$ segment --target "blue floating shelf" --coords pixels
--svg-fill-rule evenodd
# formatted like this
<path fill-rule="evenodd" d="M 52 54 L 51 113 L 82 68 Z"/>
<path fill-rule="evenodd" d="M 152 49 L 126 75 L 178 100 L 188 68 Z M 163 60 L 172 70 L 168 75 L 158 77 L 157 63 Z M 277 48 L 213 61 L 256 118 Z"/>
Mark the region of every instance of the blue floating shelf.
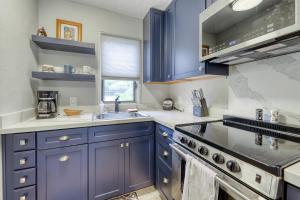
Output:
<path fill-rule="evenodd" d="M 86 54 L 95 55 L 95 45 L 94 43 L 90 43 L 74 41 L 67 40 L 54 38 L 41 36 L 33 35 L 32 36 L 32 41 L 38 45 L 41 49 L 53 50 L 60 51 L 77 53 Z"/>
<path fill-rule="evenodd" d="M 70 74 L 62 73 L 44 72 L 32 72 L 32 77 L 37 79 L 46 80 L 53 80 L 70 81 L 80 81 L 91 82 L 95 82 L 95 75 L 81 74 Z"/>

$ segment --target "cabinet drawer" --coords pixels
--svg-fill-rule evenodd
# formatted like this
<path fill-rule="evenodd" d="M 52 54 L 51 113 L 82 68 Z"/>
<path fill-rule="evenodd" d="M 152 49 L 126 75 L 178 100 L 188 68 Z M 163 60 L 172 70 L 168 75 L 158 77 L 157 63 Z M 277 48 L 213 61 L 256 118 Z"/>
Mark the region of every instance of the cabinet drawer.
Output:
<path fill-rule="evenodd" d="M 158 188 L 159 192 L 168 200 L 170 200 L 172 199 L 171 192 L 171 172 L 167 167 L 162 164 L 164 163 L 159 163 L 161 164 L 158 164 L 157 174 L 157 178 Z"/>
<path fill-rule="evenodd" d="M 117 125 L 108 125 L 90 128 L 89 131 L 89 142 L 99 142 L 111 140 L 122 139 L 147 135 L 150 135 L 154 133 L 154 126 L 153 122 L 140 122 L 138 123 L 121 124 Z"/>
<path fill-rule="evenodd" d="M 13 185 L 15 189 L 32 185 L 34 185 L 36 181 L 36 173 L 35 168 L 31 169 L 23 170 L 19 171 L 15 171 L 13 174 Z"/>
<path fill-rule="evenodd" d="M 168 145 L 158 144 L 157 145 L 158 158 L 162 161 L 165 162 L 170 169 L 172 168 L 172 153 L 171 149 Z"/>
<path fill-rule="evenodd" d="M 35 155 L 35 151 L 33 149 L 32 151 L 18 152 L 14 153 L 13 156 L 13 170 L 17 170 L 29 168 L 35 167 L 36 159 Z"/>
<path fill-rule="evenodd" d="M 14 190 L 13 200 L 35 200 L 36 198 L 36 191 L 35 186 L 30 186 L 32 187 L 28 187 L 20 189 Z"/>
<path fill-rule="evenodd" d="M 15 134 L 11 137 L 13 137 L 13 149 L 15 152 L 18 151 L 32 150 L 35 149 L 36 144 L 35 139 L 35 133 L 26 133 L 22 134 Z"/>
<path fill-rule="evenodd" d="M 169 144 L 173 142 L 172 141 L 171 139 L 173 135 L 173 130 L 172 130 L 161 125 L 157 125 L 156 129 L 157 139 L 159 143 Z"/>
<path fill-rule="evenodd" d="M 37 135 L 37 141 L 38 149 L 46 149 L 62 147 L 87 143 L 87 128 L 80 128 L 76 129 L 72 129 L 60 130 L 53 131 L 39 132 Z"/>

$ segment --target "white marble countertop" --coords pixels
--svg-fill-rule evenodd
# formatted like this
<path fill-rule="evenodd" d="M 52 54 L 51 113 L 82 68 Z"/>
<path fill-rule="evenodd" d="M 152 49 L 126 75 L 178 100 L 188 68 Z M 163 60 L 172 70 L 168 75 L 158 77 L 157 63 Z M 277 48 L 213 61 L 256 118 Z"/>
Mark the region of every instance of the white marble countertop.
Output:
<path fill-rule="evenodd" d="M 285 169 L 284 170 L 284 181 L 285 181 L 298 187 L 300 187 L 300 162 L 296 163 L 295 164 L 290 166 Z"/>
<path fill-rule="evenodd" d="M 104 125 L 118 124 L 127 123 L 147 121 L 155 121 L 172 129 L 174 128 L 176 124 L 180 124 L 197 122 L 214 120 L 222 118 L 220 116 L 219 118 L 215 117 L 204 117 L 202 118 L 193 116 L 188 114 L 175 111 L 164 111 L 160 110 L 158 111 L 141 111 L 139 112 L 149 116 L 140 118 L 118 119 L 110 119 L 100 120 L 95 118 L 95 114 L 91 113 L 86 113 L 75 117 L 59 116 L 55 118 L 51 119 L 45 119 L 39 120 L 34 118 L 21 123 L 18 123 L 14 125 L 0 129 L 0 134 L 6 134 L 27 132 L 31 132 L 51 130 L 63 129 L 84 127 L 88 127 Z"/>

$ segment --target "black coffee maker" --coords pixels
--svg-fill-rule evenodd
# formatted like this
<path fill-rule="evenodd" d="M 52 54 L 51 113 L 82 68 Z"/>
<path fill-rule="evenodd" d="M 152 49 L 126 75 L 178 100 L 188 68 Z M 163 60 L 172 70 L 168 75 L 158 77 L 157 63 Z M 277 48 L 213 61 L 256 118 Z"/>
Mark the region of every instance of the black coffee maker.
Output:
<path fill-rule="evenodd" d="M 57 116 L 58 97 L 58 91 L 38 91 L 37 94 L 38 105 L 37 108 L 37 117 L 38 119 L 42 119 L 53 118 Z"/>

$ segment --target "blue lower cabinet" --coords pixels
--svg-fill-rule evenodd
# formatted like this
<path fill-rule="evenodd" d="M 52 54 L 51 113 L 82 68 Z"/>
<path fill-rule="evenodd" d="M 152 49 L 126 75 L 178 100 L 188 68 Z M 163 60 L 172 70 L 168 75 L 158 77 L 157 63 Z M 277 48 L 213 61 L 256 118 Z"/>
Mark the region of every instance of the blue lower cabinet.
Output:
<path fill-rule="evenodd" d="M 171 189 L 171 178 L 172 180 L 171 172 L 164 164 L 159 162 L 158 164 L 157 171 L 157 187 L 158 191 L 163 195 L 160 196 L 164 199 L 168 200 L 172 200 Z"/>
<path fill-rule="evenodd" d="M 125 144 L 124 140 L 114 140 L 116 141 L 103 142 L 91 144 L 89 146 L 89 200 L 102 200 L 117 196 L 118 196 L 124 193 L 124 153 Z"/>
<path fill-rule="evenodd" d="M 79 145 L 70 147 L 47 150 L 39 151 L 37 154 L 37 200 L 86 200 L 88 197 L 88 191 L 87 171 L 88 164 L 87 153 L 87 145 Z"/>
<path fill-rule="evenodd" d="M 286 200 L 296 200 L 300 199 L 300 188 L 299 188 L 295 186 L 290 184 L 286 184 Z"/>
<path fill-rule="evenodd" d="M 125 149 L 125 193 L 140 189 L 145 187 L 153 185 L 154 181 L 154 136 L 150 135 L 152 136 L 147 136 L 128 139 L 125 144 L 126 148 Z"/>

